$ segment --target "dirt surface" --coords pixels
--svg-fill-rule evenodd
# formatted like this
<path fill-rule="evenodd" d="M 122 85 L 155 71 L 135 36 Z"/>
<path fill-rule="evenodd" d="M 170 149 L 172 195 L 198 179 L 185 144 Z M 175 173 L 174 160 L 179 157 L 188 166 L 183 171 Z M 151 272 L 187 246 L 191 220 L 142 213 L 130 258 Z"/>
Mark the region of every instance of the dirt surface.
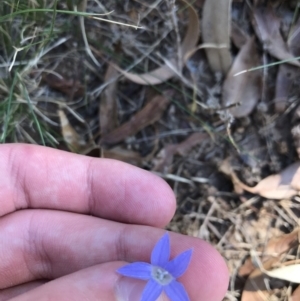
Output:
<path fill-rule="evenodd" d="M 96 1 L 82 2 L 76 9 L 93 13 L 110 13 L 102 18 L 142 27 L 136 29 L 124 25 L 114 24 L 90 18 L 83 18 L 58 14 L 54 25 L 55 37 L 48 43 L 48 51 L 26 70 L 18 69 L 26 86 L 35 111 L 42 126 L 45 144 L 90 156 L 115 158 L 156 173 L 168 182 L 177 196 L 178 209 L 167 229 L 204 239 L 214 245 L 227 261 L 232 277 L 225 300 L 260 301 L 267 300 L 298 300 L 296 286 L 290 282 L 264 276 L 256 266 L 257 256 L 270 269 L 298 259 L 298 228 L 300 210 L 297 185 L 293 187 L 291 179 L 298 170 L 288 172 L 287 186 L 291 187 L 291 194 L 277 198 L 279 185 L 268 182 L 253 193 L 239 183 L 253 187 L 270 175 L 279 173 L 285 168 L 298 161 L 300 153 L 300 89 L 300 61 L 290 59 L 300 56 L 300 34 L 299 1 L 229 1 L 223 11 L 219 8 L 222 17 L 230 11 L 228 18 L 218 20 L 226 25 L 225 30 L 215 25 L 218 21 L 214 15 L 208 17 L 211 23 L 208 30 L 203 22 L 204 13 L 210 14 L 211 8 L 204 7 L 204 0 L 186 1 L 159 0 L 150 3 L 142 1 L 109 1 L 104 5 Z M 30 119 L 21 114 L 15 121 L 17 125 L 7 136 L 6 141 L 42 144 L 41 133 Z M 215 63 L 212 52 L 221 57 L 222 63 Z M 71 8 L 59 1 L 58 9 L 65 10 Z M 29 50 L 22 59 L 31 59 L 35 56 Z M 155 76 L 150 72 L 157 68 L 162 68 Z M 23 95 L 17 93 L 16 101 L 21 102 Z M 295 233 L 289 241 L 284 234 Z M 235 74 L 259 66 L 257 70 Z M 1 85 L 7 80 L 0 73 Z M 36 20 L 37 31 L 40 21 Z M 272 186 L 275 192 L 269 193 Z"/>

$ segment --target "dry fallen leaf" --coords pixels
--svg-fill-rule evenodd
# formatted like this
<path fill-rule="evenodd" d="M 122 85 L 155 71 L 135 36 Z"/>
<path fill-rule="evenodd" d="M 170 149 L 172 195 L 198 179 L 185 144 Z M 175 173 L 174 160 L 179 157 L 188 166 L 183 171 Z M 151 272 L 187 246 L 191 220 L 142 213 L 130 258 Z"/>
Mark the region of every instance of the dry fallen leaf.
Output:
<path fill-rule="evenodd" d="M 182 142 L 178 144 L 176 152 L 180 155 L 182 156 L 186 156 L 190 151 L 191 149 L 199 144 L 209 137 L 210 136 L 206 133 L 193 133 L 186 139 Z"/>
<path fill-rule="evenodd" d="M 269 257 L 266 258 L 268 258 L 277 254 L 279 255 L 297 246 L 298 246 L 299 242 L 300 229 L 296 228 L 295 230 L 290 233 L 286 234 L 284 234 L 278 237 L 274 237 L 269 241 L 264 253 L 267 255 L 269 254 Z"/>
<path fill-rule="evenodd" d="M 275 97 L 273 101 L 275 105 L 276 112 L 281 113 L 285 110 L 288 104 L 288 97 L 291 92 L 291 88 L 293 84 L 295 79 L 300 77 L 300 69 L 290 64 L 281 64 L 278 71 L 276 81 Z M 290 37 L 287 44 L 291 54 L 296 57 L 300 57 L 300 17 L 298 21 L 293 27 L 290 32 Z"/>
<path fill-rule="evenodd" d="M 140 166 L 143 158 L 140 155 L 140 154 L 134 151 L 126 149 L 123 148 L 118 146 L 108 150 L 104 149 L 102 149 L 98 146 L 93 146 L 81 153 L 83 154 L 90 157 L 103 158 L 107 158 L 122 161 L 133 165 Z"/>
<path fill-rule="evenodd" d="M 242 48 L 242 47 L 248 40 L 250 38 L 247 33 L 243 31 L 241 27 L 238 26 L 235 22 L 231 22 L 231 38 L 234 44 L 238 49 Z"/>
<path fill-rule="evenodd" d="M 276 79 L 275 97 L 273 101 L 275 106 L 276 113 L 280 113 L 284 112 L 288 104 L 288 99 L 291 87 L 292 87 L 294 79 L 298 76 L 300 75 L 300 69 L 294 66 L 287 64 L 280 64 Z"/>
<path fill-rule="evenodd" d="M 268 290 L 265 279 L 269 277 L 263 274 L 259 268 L 256 268 L 249 276 L 246 282 L 242 293 L 241 300 L 242 301 L 262 301 L 271 300 L 268 298 L 272 295 L 272 291 Z M 264 268 L 267 269 L 271 267 L 274 264 L 275 260 L 271 259 L 264 264 Z"/>
<path fill-rule="evenodd" d="M 271 55 L 280 60 L 284 60 L 293 59 L 294 55 L 289 51 L 288 47 L 281 34 L 280 29 L 280 20 L 275 14 L 271 6 L 266 7 L 258 6 L 253 10 L 253 22 L 254 28 L 258 37 L 261 41 L 266 49 Z M 293 65 L 299 67 L 300 65 L 299 61 L 293 60 L 288 62 L 288 63 Z"/>
<path fill-rule="evenodd" d="M 230 49 L 231 5 L 231 0 L 206 0 L 204 4 L 202 16 L 202 36 L 204 44 L 210 44 L 214 45 L 210 48 L 206 48 L 206 53 L 210 66 L 214 72 L 222 72 L 223 74 L 227 73 L 232 63 Z"/>
<path fill-rule="evenodd" d="M 264 251 L 261 261 L 265 262 L 273 258 L 279 258 L 281 254 L 282 254 L 297 246 L 299 243 L 299 233 L 300 229 L 298 228 L 293 231 L 293 232 L 276 237 L 271 238 L 265 247 L 258 249 L 258 251 Z M 256 267 L 255 267 L 253 263 L 252 258 L 248 258 L 239 270 L 238 274 L 241 278 L 247 276 L 254 271 Z"/>
<path fill-rule="evenodd" d="M 161 95 L 157 95 L 152 99 L 137 113 L 127 122 L 122 125 L 111 132 L 103 136 L 100 141 L 100 145 L 103 146 L 112 145 L 120 142 L 126 138 L 135 134 L 148 125 L 152 124 L 160 119 L 163 113 L 170 102 L 170 98 Z"/>
<path fill-rule="evenodd" d="M 261 71 L 259 70 L 243 73 L 235 76 L 236 73 L 253 67 L 258 65 L 260 61 L 259 56 L 256 49 L 256 45 L 254 37 L 248 40 L 241 49 L 236 58 L 228 74 L 227 75 L 223 85 L 223 104 L 225 107 L 233 104 L 237 104 L 237 107 L 229 109 L 230 113 L 235 117 L 244 117 L 250 114 L 261 96 Z"/>
<path fill-rule="evenodd" d="M 113 66 L 109 64 L 107 68 L 104 80 L 104 83 L 109 83 L 101 95 L 101 100 L 99 106 L 99 112 L 100 130 L 102 136 L 110 132 L 117 127 L 117 101 L 116 97 L 117 89 L 117 76 L 119 73 Z"/>
<path fill-rule="evenodd" d="M 201 142 L 209 137 L 208 134 L 204 133 L 193 133 L 186 139 L 182 142 L 178 144 L 173 144 L 167 145 L 162 149 L 154 160 L 154 165 L 153 170 L 155 171 L 166 172 L 166 170 L 172 163 L 174 155 L 179 154 L 177 155 L 185 156 L 189 153 L 192 148 L 201 143 Z"/>
<path fill-rule="evenodd" d="M 284 262 L 285 265 L 279 268 L 274 269 L 270 271 L 263 271 L 264 273 L 270 277 L 279 279 L 295 283 L 300 283 L 300 264 L 293 264 L 289 265 L 288 266 L 289 262 Z"/>
<path fill-rule="evenodd" d="M 103 150 L 103 158 L 108 158 L 117 160 L 121 161 L 134 165 L 138 166 L 141 165 L 142 159 L 142 158 L 139 153 L 132 150 L 128 150 L 118 146 L 108 150 Z"/>
<path fill-rule="evenodd" d="M 288 42 L 287 43 L 291 53 L 296 57 L 300 56 L 300 19 L 298 16 L 298 21 L 292 26 L 288 40 Z"/>
<path fill-rule="evenodd" d="M 114 65 L 126 78 L 138 84 L 143 85 L 154 85 L 162 83 L 175 76 L 177 74 L 166 64 L 150 72 L 139 74 L 128 72 L 119 68 L 118 66 Z M 188 19 L 189 21 L 188 28 L 181 46 L 181 53 L 182 57 L 178 59 L 180 59 L 182 64 L 186 55 L 190 50 L 194 49 L 198 41 L 200 33 L 200 28 L 199 21 L 197 13 L 193 7 L 189 3 L 184 0 L 181 0 L 187 9 L 188 11 Z M 170 66 L 171 64 L 176 69 L 178 69 L 178 65 L 182 65 L 177 62 L 175 58 L 169 61 Z M 181 72 L 181 70 L 178 71 Z"/>
<path fill-rule="evenodd" d="M 285 169 L 278 174 L 272 175 L 265 178 L 259 183 L 254 187 L 250 187 L 240 182 L 235 175 L 235 181 L 238 181 L 238 185 L 239 185 L 245 190 L 251 193 L 258 194 L 266 198 L 275 199 L 281 199 L 290 198 L 298 194 L 298 192 L 300 189 L 300 162 L 296 162 Z"/>
<path fill-rule="evenodd" d="M 76 97 L 81 97 L 84 95 L 84 91 L 85 91 L 84 87 L 78 80 L 68 79 L 63 78 L 62 76 L 60 77 L 57 75 L 51 73 L 47 73 L 49 74 L 43 75 L 43 81 L 47 83 L 51 88 L 56 90 L 69 96 Z"/>
<path fill-rule="evenodd" d="M 86 143 L 82 140 L 80 136 L 72 126 L 69 122 L 69 121 L 66 115 L 62 109 L 58 110 L 58 114 L 60 121 L 62 133 L 62 135 L 70 150 L 77 153 L 82 151 L 81 150 L 86 146 Z"/>
<path fill-rule="evenodd" d="M 256 268 L 252 263 L 252 259 L 248 259 L 245 263 L 240 269 L 238 275 L 243 277 L 249 275 L 246 282 L 242 295 L 241 301 L 262 301 L 269 300 L 269 297 L 274 293 L 266 287 L 266 283 L 265 279 L 271 277 L 277 276 L 281 273 L 277 269 L 269 272 L 267 270 L 271 270 L 273 266 L 279 263 L 282 254 L 289 251 L 292 248 L 297 246 L 299 242 L 299 227 L 292 232 L 288 234 L 275 238 L 271 239 L 267 245 L 264 251 L 264 255 L 262 259 L 263 264 L 260 263 L 260 268 Z M 256 262 L 260 259 L 256 258 Z M 252 264 L 250 265 L 250 260 Z"/>
<path fill-rule="evenodd" d="M 166 173 L 168 168 L 172 163 L 173 162 L 173 158 L 176 153 L 177 144 L 169 144 L 171 145 L 167 145 L 162 149 L 160 151 L 157 155 L 153 160 L 154 165 L 153 170 Z"/>

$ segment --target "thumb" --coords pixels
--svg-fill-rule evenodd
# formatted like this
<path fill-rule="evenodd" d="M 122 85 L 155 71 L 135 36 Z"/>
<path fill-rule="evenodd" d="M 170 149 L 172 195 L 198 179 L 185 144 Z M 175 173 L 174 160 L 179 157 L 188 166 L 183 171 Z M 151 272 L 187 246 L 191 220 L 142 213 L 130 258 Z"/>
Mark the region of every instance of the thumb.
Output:
<path fill-rule="evenodd" d="M 140 301 L 143 290 L 145 288 L 146 282 L 141 280 L 133 279 L 125 277 L 121 277 L 117 282 L 115 288 L 116 296 L 116 300 L 119 301 Z M 156 301 L 170 301 L 167 297 L 163 292 L 158 298 Z"/>
<path fill-rule="evenodd" d="M 143 284 L 142 282 L 138 283 L 130 282 L 127 283 L 127 279 L 116 272 L 117 269 L 124 265 L 124 262 L 110 262 L 93 266 L 56 279 L 46 283 L 36 288 L 26 292 L 14 298 L 10 299 L 12 301 L 28 301 L 37 300 L 42 301 L 51 300 L 68 301 L 66 300 L 79 301 L 85 300 L 94 301 L 104 300 L 107 301 L 130 300 L 130 296 L 136 294 L 137 298 L 140 288 L 142 291 Z M 135 300 L 140 301 L 140 299 L 135 299 Z"/>
<path fill-rule="evenodd" d="M 10 299 L 12 301 L 28 301 L 37 300 L 41 301 L 48 300 L 55 300 L 66 301 L 64 300 L 80 301 L 84 300 L 95 301 L 103 300 L 108 301 L 140 301 L 142 292 L 146 282 L 121 276 L 115 271 L 119 268 L 124 265 L 124 262 L 111 262 L 93 266 L 56 279 L 24 293 L 14 298 Z M 156 301 L 168 301 L 167 297 L 162 294 Z"/>

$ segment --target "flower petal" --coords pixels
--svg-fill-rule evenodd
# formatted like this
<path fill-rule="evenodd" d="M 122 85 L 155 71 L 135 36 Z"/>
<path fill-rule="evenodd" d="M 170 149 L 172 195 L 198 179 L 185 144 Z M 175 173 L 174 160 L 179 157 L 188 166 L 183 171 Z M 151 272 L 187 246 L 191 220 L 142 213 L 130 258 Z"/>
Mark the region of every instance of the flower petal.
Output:
<path fill-rule="evenodd" d="M 170 242 L 168 233 L 166 233 L 157 243 L 154 248 L 151 254 L 151 264 L 157 266 L 164 267 L 167 263 L 169 259 L 170 255 Z"/>
<path fill-rule="evenodd" d="M 165 292 L 171 301 L 190 301 L 189 297 L 183 285 L 180 283 L 176 281 L 172 281 L 170 284 L 164 287 Z"/>
<path fill-rule="evenodd" d="M 125 276 L 140 279 L 145 280 L 149 280 L 151 277 L 151 270 L 152 268 L 150 264 L 149 263 L 141 262 L 136 262 L 124 266 L 118 269 L 117 272 L 122 275 Z"/>
<path fill-rule="evenodd" d="M 146 285 L 142 293 L 141 301 L 156 301 L 159 296 L 162 292 L 163 290 L 162 286 L 157 283 L 156 281 L 152 280 L 150 280 Z"/>
<path fill-rule="evenodd" d="M 165 269 L 175 278 L 177 278 L 183 275 L 187 268 L 190 262 L 192 253 L 193 250 L 191 249 L 188 250 L 180 254 L 170 261 L 165 265 Z"/>

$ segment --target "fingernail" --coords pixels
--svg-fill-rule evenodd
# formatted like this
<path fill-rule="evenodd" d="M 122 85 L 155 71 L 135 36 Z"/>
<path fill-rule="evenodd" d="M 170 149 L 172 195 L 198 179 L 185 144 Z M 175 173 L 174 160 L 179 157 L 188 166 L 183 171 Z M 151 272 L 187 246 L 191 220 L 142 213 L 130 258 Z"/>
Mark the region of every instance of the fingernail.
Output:
<path fill-rule="evenodd" d="M 126 277 L 121 277 L 119 281 L 116 284 L 115 290 L 116 296 L 116 301 L 140 301 L 141 299 L 142 293 L 144 288 L 146 284 L 146 281 L 139 280 L 135 279 L 131 279 Z M 168 301 L 168 299 L 164 293 L 162 293 L 156 301 Z"/>

